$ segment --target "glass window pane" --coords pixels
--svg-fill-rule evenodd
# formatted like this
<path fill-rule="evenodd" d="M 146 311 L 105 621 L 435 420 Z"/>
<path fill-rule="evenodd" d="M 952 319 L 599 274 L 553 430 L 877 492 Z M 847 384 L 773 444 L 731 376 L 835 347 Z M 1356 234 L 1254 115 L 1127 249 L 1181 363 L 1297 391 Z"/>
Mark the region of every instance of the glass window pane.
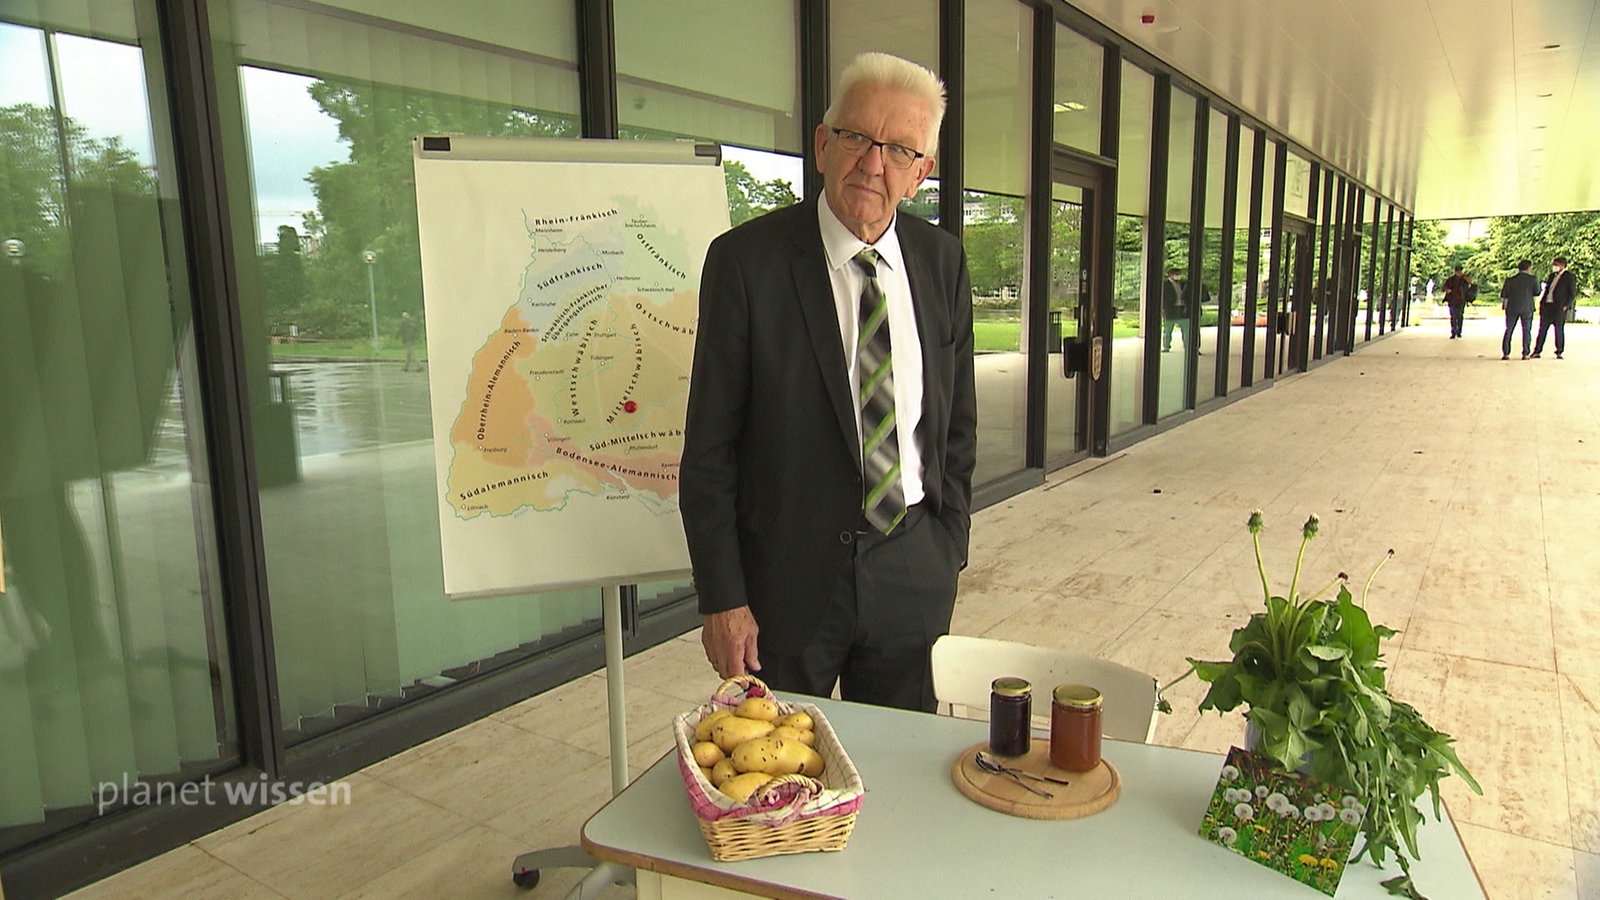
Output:
<path fill-rule="evenodd" d="M 1053 111 L 1054 141 L 1093 153 L 1101 153 L 1102 85 L 1104 50 L 1099 44 L 1058 23 L 1056 31 L 1055 72 Z"/>
<path fill-rule="evenodd" d="M 0 853 L 81 823 L 131 800 L 126 793 L 102 793 L 103 784 L 183 783 L 238 762 L 238 728 L 221 602 L 192 310 L 171 136 L 162 88 L 145 77 L 163 69 L 159 36 L 137 31 L 132 4 L 45 1 L 0 8 L 0 239 L 7 255 L 0 268 L 0 663 Z"/>
<path fill-rule="evenodd" d="M 966 9 L 966 53 L 969 59 L 989 59 L 989 64 L 969 70 L 964 146 L 971 188 L 964 196 L 963 238 L 972 280 L 978 404 L 978 458 L 974 481 L 975 485 L 1024 468 L 1026 460 L 1026 327 L 1024 314 L 1028 306 L 1024 264 L 1026 237 L 1025 197 L 1029 126 L 1027 114 L 1031 75 L 1031 9 L 1012 0 L 969 0 Z"/>
<path fill-rule="evenodd" d="M 1228 116 L 1214 109 L 1209 114 L 1206 171 L 1206 201 L 1203 219 L 1203 252 L 1200 276 L 1204 288 L 1199 311 L 1199 327 L 1203 336 L 1196 344 L 1221 350 L 1221 330 L 1229 326 L 1227 297 L 1222 284 L 1224 270 L 1231 267 L 1231 260 L 1222 260 L 1224 189 L 1230 162 L 1227 157 Z M 1217 372 L 1227 361 L 1220 352 L 1208 353 L 1203 350 L 1197 367 L 1196 402 L 1201 403 L 1216 396 Z M 1238 354 L 1233 341 L 1228 340 L 1229 353 Z"/>
<path fill-rule="evenodd" d="M 1150 135 L 1154 76 L 1125 61 L 1122 67 L 1117 192 L 1118 211 L 1115 241 L 1112 351 L 1110 363 L 1111 394 L 1109 434 L 1123 434 L 1141 425 L 1144 382 L 1145 337 L 1143 328 L 1145 307 L 1146 221 L 1148 214 L 1148 186 L 1150 174 Z"/>
<path fill-rule="evenodd" d="M 410 139 L 422 131 L 498 136 L 576 136 L 578 132 L 574 9 L 566 0 L 446 7 L 377 4 L 366 0 L 316 6 L 235 0 L 210 6 L 227 179 L 242 309 L 248 386 L 262 483 L 261 512 L 283 725 L 291 743 L 551 645 L 565 629 L 598 630 L 598 591 L 587 588 L 455 603 L 443 594 L 426 352 L 411 358 L 401 340 L 402 314 L 424 318 Z"/>
<path fill-rule="evenodd" d="M 1184 91 L 1173 89 L 1171 95 L 1167 179 L 1167 200 L 1162 249 L 1164 274 L 1160 307 L 1161 323 L 1161 359 L 1157 414 L 1163 417 L 1186 408 L 1188 360 L 1198 349 L 1199 312 L 1209 299 L 1201 285 L 1192 285 L 1189 280 L 1192 195 L 1196 131 L 1197 99 Z"/>
<path fill-rule="evenodd" d="M 1260 247 L 1260 274 L 1261 286 L 1258 306 L 1266 315 L 1258 318 L 1256 352 L 1261 354 L 1261 366 L 1258 370 L 1257 381 L 1273 377 L 1278 371 L 1275 361 L 1288 337 L 1288 319 L 1282 313 L 1281 306 L 1286 298 L 1280 295 L 1278 281 L 1274 279 L 1274 259 L 1279 253 L 1274 244 L 1272 230 L 1279 181 L 1281 177 L 1277 163 L 1280 143 L 1267 139 L 1263 164 L 1264 168 L 1263 193 L 1260 215 L 1256 225 L 1257 242 Z M 1280 269 L 1289 264 L 1286 256 L 1279 264 Z M 1279 280 L 1284 276 L 1280 271 Z"/>
<path fill-rule="evenodd" d="M 691 136 L 798 156 L 811 136 L 809 126 L 799 121 L 799 70 L 796 8 L 793 0 L 754 0 L 740 4 L 736 15 L 718 0 L 614 0 L 618 120 L 634 136 Z"/>
<path fill-rule="evenodd" d="M 1231 306 L 1229 317 L 1231 331 L 1229 370 L 1229 390 L 1240 390 L 1244 384 L 1245 330 L 1253 331 L 1264 318 L 1263 310 L 1264 296 L 1259 291 L 1259 277 L 1253 310 L 1249 302 L 1252 283 L 1248 265 L 1257 234 L 1251 223 L 1252 181 L 1254 170 L 1253 150 L 1256 139 L 1255 129 L 1241 125 L 1237 166 L 1238 196 L 1231 225 L 1234 229 L 1233 284 L 1230 294 Z M 1259 340 L 1260 334 L 1252 334 L 1252 339 Z"/>
<path fill-rule="evenodd" d="M 809 128 L 799 121 L 797 21 L 792 0 L 766 0 L 741 7 L 741 16 L 727 16 L 720 6 L 700 0 L 649 2 L 622 0 L 616 4 L 619 137 L 627 139 L 696 138 L 721 142 L 725 148 L 725 172 L 731 224 L 737 225 L 763 213 L 797 202 L 803 190 L 802 145 L 812 137 Z M 709 17 L 728 25 L 713 32 L 701 26 Z M 726 77 L 732 65 L 744 66 L 738 79 Z"/>
<path fill-rule="evenodd" d="M 1312 164 L 1291 149 L 1288 155 L 1285 179 L 1284 204 L 1283 208 L 1286 212 L 1309 218 L 1315 221 L 1319 219 L 1320 197 L 1313 197 L 1310 192 L 1311 188 Z"/>

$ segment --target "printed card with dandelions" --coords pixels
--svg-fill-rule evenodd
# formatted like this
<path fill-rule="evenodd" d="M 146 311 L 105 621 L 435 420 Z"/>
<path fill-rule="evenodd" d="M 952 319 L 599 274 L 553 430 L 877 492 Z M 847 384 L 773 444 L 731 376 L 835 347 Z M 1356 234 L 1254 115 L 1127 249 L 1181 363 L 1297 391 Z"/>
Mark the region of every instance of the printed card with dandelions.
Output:
<path fill-rule="evenodd" d="M 1366 808 L 1359 798 L 1342 794 L 1337 788 L 1300 773 L 1285 772 L 1265 756 L 1258 757 L 1236 747 L 1231 748 L 1200 827 L 1200 836 L 1331 896 L 1335 894 Z"/>

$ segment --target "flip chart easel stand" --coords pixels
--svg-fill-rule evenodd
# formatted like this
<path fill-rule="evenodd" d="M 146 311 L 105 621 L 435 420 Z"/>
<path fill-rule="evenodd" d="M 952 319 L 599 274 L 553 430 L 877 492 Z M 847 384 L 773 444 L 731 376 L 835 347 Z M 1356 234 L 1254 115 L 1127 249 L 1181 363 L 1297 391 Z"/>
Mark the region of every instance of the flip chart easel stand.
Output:
<path fill-rule="evenodd" d="M 615 585 L 602 587 L 603 623 L 609 735 L 609 753 L 613 797 L 629 784 L 623 678 L 622 589 Z M 597 861 L 574 845 L 525 852 L 515 858 L 512 868 L 512 879 L 521 888 L 533 888 L 539 881 L 541 868 L 590 868 L 591 872 L 566 895 L 567 900 L 575 900 L 595 896 L 609 884 L 633 884 L 634 870 L 614 863 Z"/>

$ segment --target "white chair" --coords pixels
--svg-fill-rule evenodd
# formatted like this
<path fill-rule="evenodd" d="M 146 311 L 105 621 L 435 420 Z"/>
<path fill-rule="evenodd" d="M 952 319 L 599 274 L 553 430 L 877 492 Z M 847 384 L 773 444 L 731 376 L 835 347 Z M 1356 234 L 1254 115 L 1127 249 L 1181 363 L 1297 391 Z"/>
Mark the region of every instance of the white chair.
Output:
<path fill-rule="evenodd" d="M 986 718 L 993 679 L 1010 675 L 1026 679 L 1033 687 L 1033 711 L 1037 727 L 1048 729 L 1052 690 L 1061 683 L 1079 683 L 1094 686 L 1103 696 L 1102 731 L 1107 738 L 1148 744 L 1155 736 L 1157 685 L 1153 677 L 1121 664 L 1068 651 L 971 636 L 944 635 L 932 647 L 932 670 L 936 700 L 948 706 L 951 715 L 967 718 Z"/>

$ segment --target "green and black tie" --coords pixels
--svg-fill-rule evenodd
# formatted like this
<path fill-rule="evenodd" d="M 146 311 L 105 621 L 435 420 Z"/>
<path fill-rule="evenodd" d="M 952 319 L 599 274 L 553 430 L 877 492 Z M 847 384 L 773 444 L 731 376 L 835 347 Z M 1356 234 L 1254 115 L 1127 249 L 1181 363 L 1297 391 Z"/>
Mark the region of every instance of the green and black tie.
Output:
<path fill-rule="evenodd" d="M 861 410 L 863 484 L 865 488 L 863 512 L 869 523 L 886 535 L 892 532 L 907 513 L 900 477 L 901 465 L 897 438 L 894 387 L 887 299 L 877 277 L 878 252 L 868 247 L 856 255 L 853 260 L 864 271 L 865 283 L 860 302 L 857 356 L 860 385 L 858 399 Z"/>

